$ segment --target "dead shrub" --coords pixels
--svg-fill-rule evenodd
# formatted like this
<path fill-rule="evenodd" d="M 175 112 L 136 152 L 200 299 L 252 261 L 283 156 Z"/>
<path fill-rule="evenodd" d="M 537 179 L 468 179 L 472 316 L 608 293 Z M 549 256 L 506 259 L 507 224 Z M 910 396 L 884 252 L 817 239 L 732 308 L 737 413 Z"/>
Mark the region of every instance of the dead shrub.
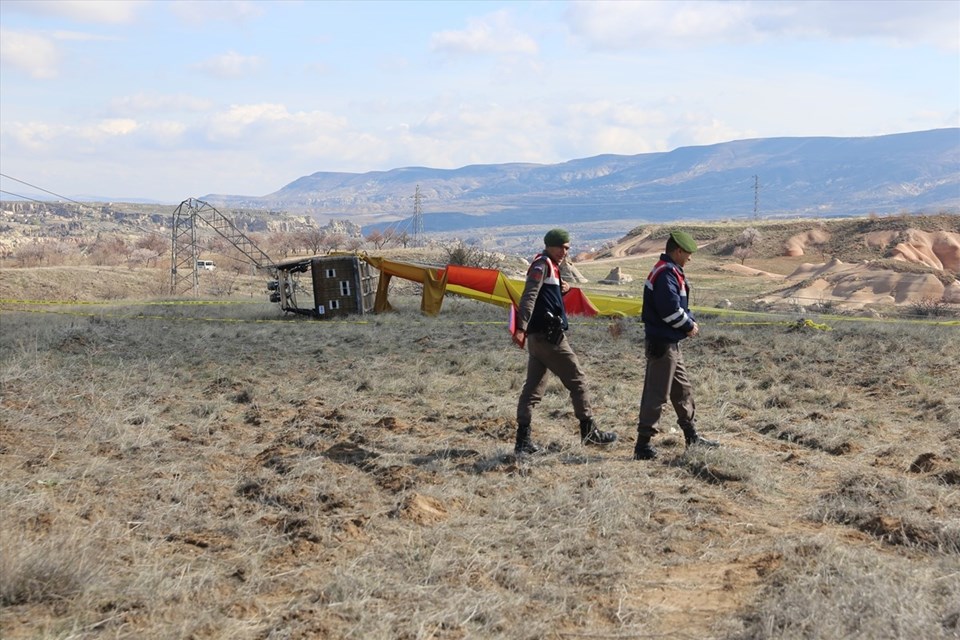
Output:
<path fill-rule="evenodd" d="M 4 541 L 0 551 L 0 602 L 3 606 L 52 603 L 71 599 L 83 593 L 98 572 L 91 550 L 73 540 L 55 536 L 37 542 L 27 536 L 7 531 L 2 536 Z"/>

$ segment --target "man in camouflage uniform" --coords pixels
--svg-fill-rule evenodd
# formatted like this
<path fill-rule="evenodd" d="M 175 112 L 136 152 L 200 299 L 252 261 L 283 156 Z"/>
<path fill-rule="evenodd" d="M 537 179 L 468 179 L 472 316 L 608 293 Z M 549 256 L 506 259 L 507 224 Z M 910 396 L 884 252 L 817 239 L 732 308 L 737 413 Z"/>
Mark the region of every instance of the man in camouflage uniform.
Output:
<path fill-rule="evenodd" d="M 638 422 L 638 436 L 634 453 L 635 460 L 652 460 L 658 455 L 649 440 L 658 432 L 657 426 L 663 409 L 668 400 L 673 404 L 688 447 L 694 445 L 715 447 L 719 444 L 701 437 L 695 427 L 696 412 L 692 386 L 686 371 L 679 343 L 685 338 L 698 336 L 700 329 L 689 309 L 689 286 L 683 268 L 697 249 L 696 241 L 687 232 L 675 231 L 670 234 L 664 252 L 649 274 L 645 283 L 641 318 L 644 324 L 646 368 Z"/>
<path fill-rule="evenodd" d="M 532 412 L 542 399 L 548 371 L 553 372 L 570 392 L 574 412 L 579 421 L 581 442 L 588 445 L 602 445 L 616 441 L 616 434 L 599 431 L 594 422 L 585 375 L 565 335 L 568 325 L 563 299 L 571 286 L 561 278 L 559 265 L 565 258 L 570 247 L 570 234 L 562 229 L 551 229 L 544 237 L 545 250 L 533 259 L 527 273 L 525 288 L 519 302 L 513 340 L 521 348 L 526 346 L 529 355 L 526 380 L 520 395 L 517 408 L 517 431 L 515 449 L 517 455 L 538 453 L 542 448 L 531 441 L 531 426 Z"/>

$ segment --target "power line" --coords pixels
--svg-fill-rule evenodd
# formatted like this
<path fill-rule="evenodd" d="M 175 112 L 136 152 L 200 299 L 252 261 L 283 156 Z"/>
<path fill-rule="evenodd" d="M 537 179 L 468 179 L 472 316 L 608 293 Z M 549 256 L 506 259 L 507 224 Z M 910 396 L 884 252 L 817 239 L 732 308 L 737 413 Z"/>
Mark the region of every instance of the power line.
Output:
<path fill-rule="evenodd" d="M 0 190 L 0 193 L 2 193 L 26 200 L 43 204 L 47 204 L 47 201 L 43 201 L 32 198 L 19 194 L 3 190 Z"/>
<path fill-rule="evenodd" d="M 44 192 L 95 212 L 97 212 L 97 209 L 85 203 L 77 201 L 65 196 L 56 193 L 38 186 L 0 172 L 0 176 Z M 4 193 L 42 204 L 50 204 L 49 202 L 38 200 L 3 190 L 0 190 L 0 193 Z M 144 233 L 150 233 L 150 231 L 135 223 L 132 226 Z M 128 212 L 121 211 L 118 213 L 125 213 L 129 215 L 135 215 Z"/>
<path fill-rule="evenodd" d="M 38 186 L 8 175 L 0 173 L 0 176 L 39 190 L 49 194 L 76 204 L 90 208 L 86 204 L 61 195 Z"/>

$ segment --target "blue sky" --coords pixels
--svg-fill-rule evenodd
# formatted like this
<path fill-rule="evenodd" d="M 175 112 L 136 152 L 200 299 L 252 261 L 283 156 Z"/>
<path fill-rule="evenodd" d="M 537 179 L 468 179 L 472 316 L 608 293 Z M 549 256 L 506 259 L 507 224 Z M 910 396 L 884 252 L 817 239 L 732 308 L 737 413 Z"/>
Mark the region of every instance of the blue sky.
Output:
<path fill-rule="evenodd" d="M 511 162 L 555 163 L 607 153 L 636 154 L 750 138 L 789 136 L 868 136 L 960 126 L 960 1 L 925 1 L 599 2 L 405 2 L 233 1 L 169 2 L 0 0 L 0 190 L 33 197 L 43 193 L 23 183 L 70 197 L 140 198 L 172 203 L 208 194 L 265 195 L 316 171 L 367 172 L 409 166 L 444 168 Z"/>

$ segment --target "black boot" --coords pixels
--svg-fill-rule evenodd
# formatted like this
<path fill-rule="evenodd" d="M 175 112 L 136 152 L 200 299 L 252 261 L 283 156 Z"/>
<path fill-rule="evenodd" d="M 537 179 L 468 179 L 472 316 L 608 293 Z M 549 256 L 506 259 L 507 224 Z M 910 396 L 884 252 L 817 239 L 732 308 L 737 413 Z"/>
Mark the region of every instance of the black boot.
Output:
<path fill-rule="evenodd" d="M 653 460 L 658 456 L 657 452 L 650 444 L 650 435 L 639 435 L 634 450 L 634 460 Z"/>
<path fill-rule="evenodd" d="M 685 442 L 687 447 L 698 446 L 708 448 L 716 448 L 720 446 L 719 442 L 707 439 L 699 435 L 695 428 L 690 427 L 684 429 Z"/>
<path fill-rule="evenodd" d="M 531 428 L 529 424 L 518 424 L 515 448 L 515 455 L 535 454 L 541 452 L 542 448 L 531 441 Z"/>
<path fill-rule="evenodd" d="M 617 440 L 617 434 L 610 432 L 605 432 L 598 430 L 592 418 L 588 418 L 580 421 L 580 427 L 581 443 L 585 445 L 603 445 L 612 443 Z"/>

